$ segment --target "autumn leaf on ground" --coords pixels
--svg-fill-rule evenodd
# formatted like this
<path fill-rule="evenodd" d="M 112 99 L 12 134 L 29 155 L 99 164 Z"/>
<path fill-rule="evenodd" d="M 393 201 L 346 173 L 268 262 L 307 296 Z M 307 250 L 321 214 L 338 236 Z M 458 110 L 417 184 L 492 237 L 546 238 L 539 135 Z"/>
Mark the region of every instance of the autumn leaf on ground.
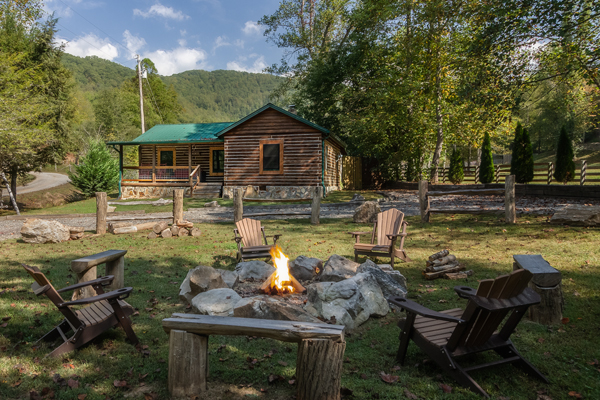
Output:
<path fill-rule="evenodd" d="M 115 387 L 124 387 L 128 384 L 127 383 L 125 380 L 119 381 L 121 380 L 114 380 L 113 384 L 114 384 Z"/>
<path fill-rule="evenodd" d="M 79 381 L 73 379 L 69 379 L 67 383 L 69 387 L 74 389 L 79 387 Z"/>
<path fill-rule="evenodd" d="M 414 400 L 418 400 L 418 398 L 415 394 L 411 393 L 408 389 L 404 389 L 404 395 L 409 399 Z"/>
<path fill-rule="evenodd" d="M 87 394 L 79 394 L 77 397 L 78 400 L 85 400 L 87 396 Z"/>
<path fill-rule="evenodd" d="M 383 381 L 390 384 L 397 382 L 399 380 L 399 376 L 397 376 L 389 374 L 385 374 L 384 372 L 380 372 L 380 376 Z"/>
<path fill-rule="evenodd" d="M 151 393 L 144 393 L 144 400 L 154 400 L 158 399 L 158 394 L 154 392 L 149 392 Z"/>
<path fill-rule="evenodd" d="M 567 317 L 565 317 L 561 319 L 561 323 L 564 324 L 568 324 L 570 321 L 571 320 Z"/>
<path fill-rule="evenodd" d="M 578 399 L 582 399 L 583 398 L 582 395 L 574 391 L 571 391 L 567 394 L 570 396 Z"/>
<path fill-rule="evenodd" d="M 368 379 L 368 377 L 365 373 L 361 373 L 360 376 L 360 378 L 364 380 Z"/>
<path fill-rule="evenodd" d="M 283 366 L 288 366 L 288 363 L 283 361 L 278 361 L 279 364 Z"/>
<path fill-rule="evenodd" d="M 441 383 L 440 382 L 439 386 L 444 392 L 445 393 L 451 393 L 452 391 L 452 387 L 448 385 Z"/>

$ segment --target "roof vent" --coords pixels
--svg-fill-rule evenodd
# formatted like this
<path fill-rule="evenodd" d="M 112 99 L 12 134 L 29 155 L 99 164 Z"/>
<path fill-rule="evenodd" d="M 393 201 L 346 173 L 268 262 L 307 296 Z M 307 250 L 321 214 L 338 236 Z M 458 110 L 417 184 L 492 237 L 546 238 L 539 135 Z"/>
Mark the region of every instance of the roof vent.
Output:
<path fill-rule="evenodd" d="M 288 110 L 289 112 L 297 115 L 297 113 L 296 106 L 292 104 L 290 105 L 288 105 Z"/>

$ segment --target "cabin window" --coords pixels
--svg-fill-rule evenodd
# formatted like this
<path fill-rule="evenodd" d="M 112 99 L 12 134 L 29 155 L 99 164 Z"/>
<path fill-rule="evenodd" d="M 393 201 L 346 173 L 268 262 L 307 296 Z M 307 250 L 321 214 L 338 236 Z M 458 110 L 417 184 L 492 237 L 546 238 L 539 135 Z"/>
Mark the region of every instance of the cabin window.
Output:
<path fill-rule="evenodd" d="M 209 152 L 210 150 L 210 176 L 222 176 L 224 173 L 224 147 L 210 147 Z"/>
<path fill-rule="evenodd" d="M 159 155 L 159 166 L 175 166 L 176 164 L 176 156 L 175 149 L 158 149 Z"/>
<path fill-rule="evenodd" d="M 283 174 L 283 140 L 270 140 L 268 141 L 264 141 L 260 143 L 260 174 Z"/>

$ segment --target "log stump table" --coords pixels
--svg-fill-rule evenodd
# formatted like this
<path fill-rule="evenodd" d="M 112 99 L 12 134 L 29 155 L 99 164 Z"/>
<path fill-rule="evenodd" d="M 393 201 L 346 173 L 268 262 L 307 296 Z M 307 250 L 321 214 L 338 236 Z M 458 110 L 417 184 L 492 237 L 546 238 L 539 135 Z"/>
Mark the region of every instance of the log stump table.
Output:
<path fill-rule="evenodd" d="M 176 313 L 162 321 L 164 330 L 169 334 L 169 357 L 168 386 L 171 396 L 175 398 L 187 398 L 197 395 L 199 399 L 208 398 L 201 395 L 207 390 L 206 379 L 208 375 L 208 335 L 233 335 L 265 337 L 281 341 L 298 343 L 297 370 L 297 400 L 340 400 L 340 394 L 343 357 L 346 345 L 344 339 L 344 326 L 317 323 L 214 316 Z"/>
<path fill-rule="evenodd" d="M 513 255 L 513 270 L 522 269 L 528 270 L 534 275 L 529 283 L 530 288 L 540 295 L 542 301 L 539 305 L 530 307 L 528 313 L 529 319 L 540 324 L 549 325 L 559 324 L 562 319 L 562 314 L 564 306 L 564 301 L 561 284 L 562 280 L 561 272 L 554 268 L 540 255 Z"/>

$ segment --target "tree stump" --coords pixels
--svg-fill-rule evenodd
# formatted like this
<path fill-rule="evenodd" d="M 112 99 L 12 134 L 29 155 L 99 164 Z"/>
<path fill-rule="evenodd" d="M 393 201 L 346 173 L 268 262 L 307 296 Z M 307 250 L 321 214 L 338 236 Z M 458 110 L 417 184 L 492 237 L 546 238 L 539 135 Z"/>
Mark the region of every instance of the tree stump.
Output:
<path fill-rule="evenodd" d="M 175 224 L 179 221 L 183 221 L 183 201 L 184 189 L 174 189 L 173 192 L 173 224 Z"/>
<path fill-rule="evenodd" d="M 421 222 L 430 222 L 430 205 L 429 198 L 427 194 L 428 190 L 428 182 L 425 180 L 421 180 L 418 187 L 419 193 L 418 192 L 419 198 L 420 210 L 421 218 Z"/>
<path fill-rule="evenodd" d="M 107 194 L 104 192 L 96 192 L 96 203 L 97 207 L 96 212 L 96 234 L 106 234 L 107 223 L 106 219 L 108 203 L 107 205 Z"/>
<path fill-rule="evenodd" d="M 235 189 L 234 190 L 234 222 L 236 223 L 242 219 L 243 219 L 243 202 L 242 195 L 243 197 L 243 192 L 241 188 L 237 188 Z"/>
<path fill-rule="evenodd" d="M 194 395 L 197 395 L 207 390 L 206 379 L 208 372 L 208 337 L 194 334 L 179 330 L 171 330 L 169 336 L 169 355 L 168 386 L 171 396 L 175 398 L 183 397 L 187 398 Z"/>
<path fill-rule="evenodd" d="M 157 234 L 157 235 L 169 227 L 168 223 L 166 221 L 162 221 L 157 223 L 156 223 L 153 228 L 153 232 Z"/>
<path fill-rule="evenodd" d="M 297 364 L 296 371 L 298 389 L 297 392 L 297 400 L 337 400 L 341 399 L 340 389 L 343 360 L 346 345 L 345 342 L 337 343 L 331 340 L 319 339 L 307 339 L 300 342 L 298 346 Z"/>
<path fill-rule="evenodd" d="M 199 237 L 201 234 L 201 232 L 199 228 L 193 228 L 189 230 L 189 235 L 193 237 Z"/>

